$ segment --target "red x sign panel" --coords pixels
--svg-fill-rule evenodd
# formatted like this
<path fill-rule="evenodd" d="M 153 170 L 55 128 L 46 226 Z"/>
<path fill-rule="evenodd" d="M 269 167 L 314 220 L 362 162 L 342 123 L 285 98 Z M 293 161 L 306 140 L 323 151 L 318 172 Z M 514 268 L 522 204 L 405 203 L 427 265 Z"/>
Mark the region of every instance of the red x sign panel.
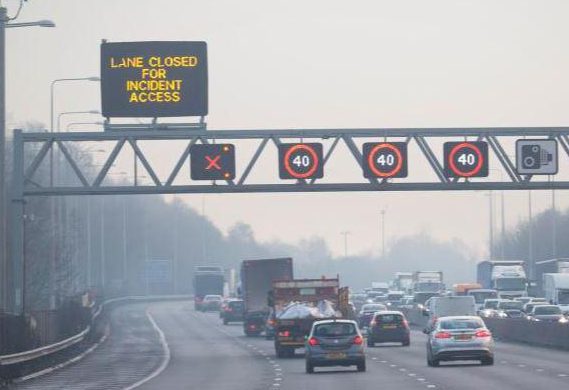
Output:
<path fill-rule="evenodd" d="M 196 145 L 192 146 L 190 153 L 191 176 L 192 180 L 231 180 L 235 178 L 235 149 L 233 144 L 209 144 L 207 145 Z"/>

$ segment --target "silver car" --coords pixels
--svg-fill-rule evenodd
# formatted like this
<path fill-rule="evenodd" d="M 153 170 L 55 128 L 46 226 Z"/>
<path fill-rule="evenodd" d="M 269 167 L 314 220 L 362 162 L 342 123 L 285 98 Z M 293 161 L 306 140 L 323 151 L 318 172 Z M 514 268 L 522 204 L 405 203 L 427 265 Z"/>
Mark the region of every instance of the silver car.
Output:
<path fill-rule="evenodd" d="M 305 344 L 305 352 L 306 373 L 313 373 L 315 367 L 322 366 L 350 366 L 355 365 L 358 371 L 362 372 L 366 370 L 366 364 L 364 346 L 364 340 L 355 321 L 337 319 L 339 320 L 324 320 L 314 322 Z"/>
<path fill-rule="evenodd" d="M 482 365 L 494 365 L 494 341 L 491 333 L 486 327 L 481 318 L 476 316 L 454 316 L 450 317 L 440 317 L 433 328 L 428 334 L 427 349 L 427 362 L 430 367 L 438 367 L 440 361 L 473 360 L 480 360 Z"/>

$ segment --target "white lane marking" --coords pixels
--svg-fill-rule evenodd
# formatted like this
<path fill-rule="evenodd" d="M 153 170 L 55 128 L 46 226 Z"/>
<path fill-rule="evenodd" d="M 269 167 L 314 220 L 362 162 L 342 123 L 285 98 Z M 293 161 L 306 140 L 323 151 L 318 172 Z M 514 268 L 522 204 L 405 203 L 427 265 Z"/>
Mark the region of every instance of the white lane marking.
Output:
<path fill-rule="evenodd" d="M 274 378 L 275 381 L 282 381 L 282 378 L 278 377 Z"/>
<path fill-rule="evenodd" d="M 427 388 L 436 388 L 436 385 L 429 384 L 428 386 L 427 384 Z"/>
<path fill-rule="evenodd" d="M 394 364 L 390 364 L 390 367 L 395 368 L 393 367 L 397 367 L 398 366 Z"/>
<path fill-rule="evenodd" d="M 384 360 L 380 360 L 380 363 L 386 363 L 388 362 Z"/>
<path fill-rule="evenodd" d="M 277 371 L 281 371 L 283 369 L 279 368 L 276 368 L 273 370 Z"/>
<path fill-rule="evenodd" d="M 123 388 L 123 390 L 131 390 L 136 388 L 146 383 L 161 374 L 165 369 L 169 363 L 171 357 L 171 353 L 163 331 L 159 327 L 152 316 L 149 310 L 147 308 L 146 313 L 148 319 L 158 334 L 160 342 L 162 346 L 164 353 L 164 358 L 161 364 L 155 371 L 145 378 L 127 387 Z"/>
<path fill-rule="evenodd" d="M 518 364 L 518 367 L 523 368 L 527 366 L 524 364 Z"/>
<path fill-rule="evenodd" d="M 566 377 L 569 375 L 565 374 L 558 374 L 558 377 Z"/>
<path fill-rule="evenodd" d="M 422 382 L 426 380 L 425 378 L 417 378 L 417 380 Z"/>
<path fill-rule="evenodd" d="M 399 371 L 403 372 L 408 371 L 404 368 L 400 368 Z"/>
<path fill-rule="evenodd" d="M 413 377 L 417 376 L 416 375 L 415 373 L 408 373 L 408 376 Z"/>
<path fill-rule="evenodd" d="M 541 368 L 539 368 L 535 370 L 538 372 L 542 372 L 545 370 Z"/>
<path fill-rule="evenodd" d="M 372 360 L 377 360 L 377 358 L 376 357 L 372 357 Z"/>

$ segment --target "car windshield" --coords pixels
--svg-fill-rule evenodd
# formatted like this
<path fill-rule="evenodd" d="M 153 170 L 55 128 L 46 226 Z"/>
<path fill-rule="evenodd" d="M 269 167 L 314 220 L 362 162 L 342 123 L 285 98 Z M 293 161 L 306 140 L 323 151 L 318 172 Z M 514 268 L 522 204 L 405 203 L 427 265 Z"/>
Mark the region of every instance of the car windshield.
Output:
<path fill-rule="evenodd" d="M 558 304 L 565 304 L 563 305 L 569 304 L 569 290 L 558 291 Z"/>
<path fill-rule="evenodd" d="M 518 291 L 523 290 L 526 288 L 526 284 L 525 279 L 519 278 L 501 278 L 496 281 L 497 288 L 500 290 L 507 290 Z"/>
<path fill-rule="evenodd" d="M 242 302 L 230 302 L 229 305 L 232 309 L 238 310 L 242 310 L 244 306 L 244 303 Z"/>
<path fill-rule="evenodd" d="M 560 308 L 556 306 L 536 306 L 533 312 L 536 315 L 553 315 L 562 314 Z"/>
<path fill-rule="evenodd" d="M 471 319 L 453 319 L 443 320 L 439 322 L 439 328 L 446 330 L 452 330 L 473 329 L 484 328 L 484 323 L 479 319 L 473 318 Z"/>
<path fill-rule="evenodd" d="M 314 331 L 314 335 L 320 337 L 337 337 L 354 335 L 357 333 L 355 325 L 352 323 L 327 323 L 317 325 Z"/>
<path fill-rule="evenodd" d="M 498 308 L 504 310 L 520 310 L 523 308 L 523 304 L 522 302 L 514 301 L 509 301 L 505 302 L 501 302 L 498 304 Z"/>
<path fill-rule="evenodd" d="M 204 299 L 207 301 L 220 301 L 222 300 L 221 296 L 206 296 Z"/>
<path fill-rule="evenodd" d="M 403 318 L 401 315 L 395 314 L 380 314 L 382 315 L 377 315 L 375 318 L 377 323 L 392 323 L 399 324 L 403 322 Z"/>
<path fill-rule="evenodd" d="M 385 310 L 385 306 L 377 304 L 367 304 L 362 306 L 362 312 L 373 312 L 378 311 Z"/>
<path fill-rule="evenodd" d="M 401 294 L 388 294 L 387 299 L 387 300 L 392 301 L 401 301 L 399 300 L 403 299 L 403 295 Z"/>
<path fill-rule="evenodd" d="M 487 309 L 496 309 L 498 305 L 499 301 L 486 301 L 484 305 L 484 308 Z"/>
<path fill-rule="evenodd" d="M 468 295 L 473 296 L 477 304 L 483 304 L 486 299 L 490 299 L 497 298 L 497 293 L 494 291 L 489 291 L 487 292 L 469 292 Z"/>

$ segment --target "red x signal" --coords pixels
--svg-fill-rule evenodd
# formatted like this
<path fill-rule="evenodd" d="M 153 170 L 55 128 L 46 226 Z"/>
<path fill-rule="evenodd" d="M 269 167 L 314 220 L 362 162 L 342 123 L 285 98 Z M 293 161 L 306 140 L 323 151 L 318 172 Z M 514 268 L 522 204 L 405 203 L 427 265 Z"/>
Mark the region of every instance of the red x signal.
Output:
<path fill-rule="evenodd" d="M 218 155 L 214 157 L 205 155 L 205 159 L 207 163 L 206 170 L 210 170 L 210 169 L 214 168 L 218 170 L 221 170 L 221 166 L 219 164 L 219 160 L 220 162 L 221 155 Z"/>

